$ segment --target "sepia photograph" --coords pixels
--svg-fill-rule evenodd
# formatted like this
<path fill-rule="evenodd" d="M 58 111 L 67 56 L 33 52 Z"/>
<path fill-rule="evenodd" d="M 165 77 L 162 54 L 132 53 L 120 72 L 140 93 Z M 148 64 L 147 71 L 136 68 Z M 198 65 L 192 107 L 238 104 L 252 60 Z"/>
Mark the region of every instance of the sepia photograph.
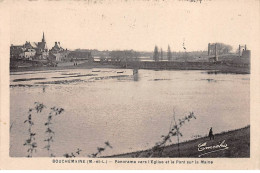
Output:
<path fill-rule="evenodd" d="M 5 42 L 8 48 L 9 57 L 4 58 L 7 63 L 8 76 L 9 113 L 5 115 L 9 119 L 8 136 L 9 158 L 51 158 L 53 163 L 59 159 L 85 159 L 116 159 L 114 163 L 119 164 L 134 162 L 133 158 L 183 158 L 206 159 L 200 163 L 211 164 L 209 159 L 216 158 L 222 159 L 241 158 L 250 159 L 252 155 L 252 121 L 250 96 L 252 80 L 252 62 L 255 58 L 252 53 L 257 46 L 253 33 L 260 24 L 253 19 L 259 19 L 259 12 L 255 6 L 259 5 L 259 1 L 176 0 L 172 1 L 165 0 L 121 1 L 104 0 L 74 1 L 17 1 L 8 3 L 9 40 Z M 185 160 L 175 160 L 173 164 L 186 164 Z M 161 161 L 150 160 L 155 165 Z"/>

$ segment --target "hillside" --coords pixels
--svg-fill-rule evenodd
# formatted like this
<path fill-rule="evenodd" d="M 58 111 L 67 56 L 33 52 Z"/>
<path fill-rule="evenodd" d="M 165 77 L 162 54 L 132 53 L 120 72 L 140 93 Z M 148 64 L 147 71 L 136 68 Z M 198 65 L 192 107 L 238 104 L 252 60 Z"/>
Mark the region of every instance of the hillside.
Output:
<path fill-rule="evenodd" d="M 186 142 L 180 143 L 180 157 L 178 154 L 178 145 L 176 144 L 166 146 L 162 154 L 162 157 L 176 157 L 199 158 L 197 157 L 214 158 L 222 157 L 231 158 L 245 158 L 250 157 L 250 126 L 248 126 L 243 128 L 218 134 L 215 135 L 215 139 L 210 141 L 208 137 L 204 137 Z M 140 151 L 129 153 L 111 156 L 108 157 L 121 158 L 133 158 L 137 157 L 142 158 L 149 157 L 150 150 L 143 150 L 145 151 Z M 213 149 L 206 149 L 202 151 L 198 151 L 198 145 L 207 142 L 206 146 L 215 146 L 222 143 L 222 144 L 226 145 L 226 148 L 222 147 Z M 158 153 L 154 153 L 153 157 L 158 157 Z"/>

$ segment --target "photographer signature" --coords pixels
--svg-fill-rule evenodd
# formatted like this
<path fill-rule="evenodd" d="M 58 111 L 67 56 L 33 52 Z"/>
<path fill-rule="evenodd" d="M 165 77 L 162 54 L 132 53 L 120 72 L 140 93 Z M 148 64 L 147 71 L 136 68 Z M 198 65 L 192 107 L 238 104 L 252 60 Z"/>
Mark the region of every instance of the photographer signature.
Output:
<path fill-rule="evenodd" d="M 204 153 L 198 156 L 199 157 L 204 156 L 202 155 L 207 155 L 207 154 L 219 151 L 228 149 L 229 148 L 224 139 L 220 144 L 215 145 L 207 146 L 207 142 L 206 142 L 199 144 L 198 145 L 198 151 L 203 152 L 201 151 L 206 151 L 206 153 Z"/>

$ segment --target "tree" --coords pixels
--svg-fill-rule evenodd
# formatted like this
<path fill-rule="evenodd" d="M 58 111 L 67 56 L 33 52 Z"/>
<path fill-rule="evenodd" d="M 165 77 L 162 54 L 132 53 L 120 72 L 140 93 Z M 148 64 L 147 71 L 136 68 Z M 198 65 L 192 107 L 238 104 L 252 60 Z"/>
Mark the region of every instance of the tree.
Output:
<path fill-rule="evenodd" d="M 233 48 L 231 47 L 233 46 L 222 43 L 217 43 L 217 46 L 218 54 L 227 54 L 231 52 Z"/>
<path fill-rule="evenodd" d="M 155 45 L 153 57 L 154 61 L 159 61 L 159 56 L 158 47 L 156 46 Z"/>
<path fill-rule="evenodd" d="M 110 57 L 116 61 L 139 61 L 140 54 L 137 52 L 133 50 L 125 50 L 119 51 L 121 50 L 114 50 L 116 51 L 111 51 L 109 54 Z"/>
<path fill-rule="evenodd" d="M 161 47 L 161 62 L 163 59 L 163 51 Z"/>
<path fill-rule="evenodd" d="M 169 45 L 168 46 L 167 56 L 169 62 L 170 61 L 172 60 L 172 55 L 171 50 Z"/>

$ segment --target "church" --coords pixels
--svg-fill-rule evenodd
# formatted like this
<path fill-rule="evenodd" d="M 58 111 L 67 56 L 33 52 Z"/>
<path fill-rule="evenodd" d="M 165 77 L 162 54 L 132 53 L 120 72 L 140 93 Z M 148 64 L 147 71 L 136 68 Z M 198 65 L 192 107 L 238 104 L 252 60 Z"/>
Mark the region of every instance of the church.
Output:
<path fill-rule="evenodd" d="M 47 60 L 47 59 L 49 55 L 49 50 L 48 50 L 44 34 L 44 31 L 43 34 L 41 42 L 35 43 L 31 43 L 27 41 L 26 42 L 24 45 L 20 45 L 16 46 L 15 45 L 11 45 L 10 50 L 10 58 L 12 59 L 16 59 L 33 60 Z"/>
<path fill-rule="evenodd" d="M 37 43 L 36 48 L 36 54 L 35 59 L 44 59 L 44 60 L 48 58 L 49 53 L 45 39 L 44 32 L 43 33 L 42 41 Z"/>
<path fill-rule="evenodd" d="M 66 61 L 68 58 L 69 51 L 68 50 L 61 47 L 60 42 L 55 42 L 55 45 L 49 50 L 46 42 L 44 32 L 43 33 L 41 42 L 30 42 L 26 41 L 24 45 L 14 46 L 16 45 L 11 45 L 10 50 L 10 58 L 13 60 L 17 59 L 26 60 L 39 60 L 58 61 Z"/>

